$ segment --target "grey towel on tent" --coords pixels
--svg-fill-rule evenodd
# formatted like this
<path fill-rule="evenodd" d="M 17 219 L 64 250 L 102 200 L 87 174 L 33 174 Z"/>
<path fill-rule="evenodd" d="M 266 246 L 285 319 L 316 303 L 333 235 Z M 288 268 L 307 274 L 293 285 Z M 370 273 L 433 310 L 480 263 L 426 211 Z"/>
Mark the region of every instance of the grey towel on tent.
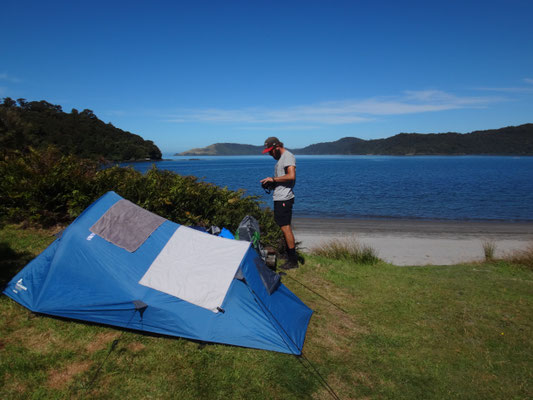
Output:
<path fill-rule="evenodd" d="M 110 208 L 89 230 L 108 241 L 130 252 L 137 250 L 146 240 L 166 219 L 144 209 L 125 199 L 121 199 Z"/>

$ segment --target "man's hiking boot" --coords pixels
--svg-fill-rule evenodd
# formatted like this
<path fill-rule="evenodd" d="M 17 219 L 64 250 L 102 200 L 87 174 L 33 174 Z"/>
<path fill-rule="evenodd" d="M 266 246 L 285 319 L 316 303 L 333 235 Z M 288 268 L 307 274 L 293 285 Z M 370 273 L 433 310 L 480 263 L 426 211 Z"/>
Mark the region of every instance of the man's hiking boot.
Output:
<path fill-rule="evenodd" d="M 279 267 L 280 269 L 287 270 L 298 268 L 298 263 L 297 261 L 293 261 L 289 260 L 280 266 Z"/>

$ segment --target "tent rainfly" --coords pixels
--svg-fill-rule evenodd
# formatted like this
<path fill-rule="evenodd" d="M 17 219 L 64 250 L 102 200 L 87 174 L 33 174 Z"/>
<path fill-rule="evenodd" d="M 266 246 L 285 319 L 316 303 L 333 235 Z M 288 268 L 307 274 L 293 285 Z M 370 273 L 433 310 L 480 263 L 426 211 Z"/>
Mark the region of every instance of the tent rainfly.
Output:
<path fill-rule="evenodd" d="M 46 249 L 14 277 L 4 290 L 4 294 L 34 312 L 56 316 L 105 324 L 197 340 L 268 350 L 297 355 L 301 354 L 307 328 L 312 312 L 305 304 L 279 281 L 279 276 L 268 269 L 249 242 L 233 240 L 207 234 L 169 221 L 137 206 L 113 192 L 108 192 L 90 206 Z"/>

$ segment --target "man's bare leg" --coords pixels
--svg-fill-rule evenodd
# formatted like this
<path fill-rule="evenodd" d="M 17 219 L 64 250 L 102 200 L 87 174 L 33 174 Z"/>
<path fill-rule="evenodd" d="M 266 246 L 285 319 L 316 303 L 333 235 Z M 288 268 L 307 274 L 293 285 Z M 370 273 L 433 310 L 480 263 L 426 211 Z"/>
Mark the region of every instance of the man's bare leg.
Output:
<path fill-rule="evenodd" d="M 294 249 L 295 247 L 295 239 L 290 225 L 286 225 L 280 227 L 284 235 L 288 249 Z"/>

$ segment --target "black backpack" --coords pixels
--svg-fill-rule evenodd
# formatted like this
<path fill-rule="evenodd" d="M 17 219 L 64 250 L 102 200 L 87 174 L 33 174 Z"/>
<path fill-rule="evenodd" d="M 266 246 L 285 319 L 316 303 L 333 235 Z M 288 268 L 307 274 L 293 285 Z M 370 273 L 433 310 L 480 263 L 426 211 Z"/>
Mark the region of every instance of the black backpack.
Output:
<path fill-rule="evenodd" d="M 259 223 L 253 216 L 247 215 L 242 220 L 239 225 L 235 234 L 235 240 L 242 240 L 251 242 L 253 247 L 265 262 L 267 254 L 260 242 L 260 230 Z"/>

